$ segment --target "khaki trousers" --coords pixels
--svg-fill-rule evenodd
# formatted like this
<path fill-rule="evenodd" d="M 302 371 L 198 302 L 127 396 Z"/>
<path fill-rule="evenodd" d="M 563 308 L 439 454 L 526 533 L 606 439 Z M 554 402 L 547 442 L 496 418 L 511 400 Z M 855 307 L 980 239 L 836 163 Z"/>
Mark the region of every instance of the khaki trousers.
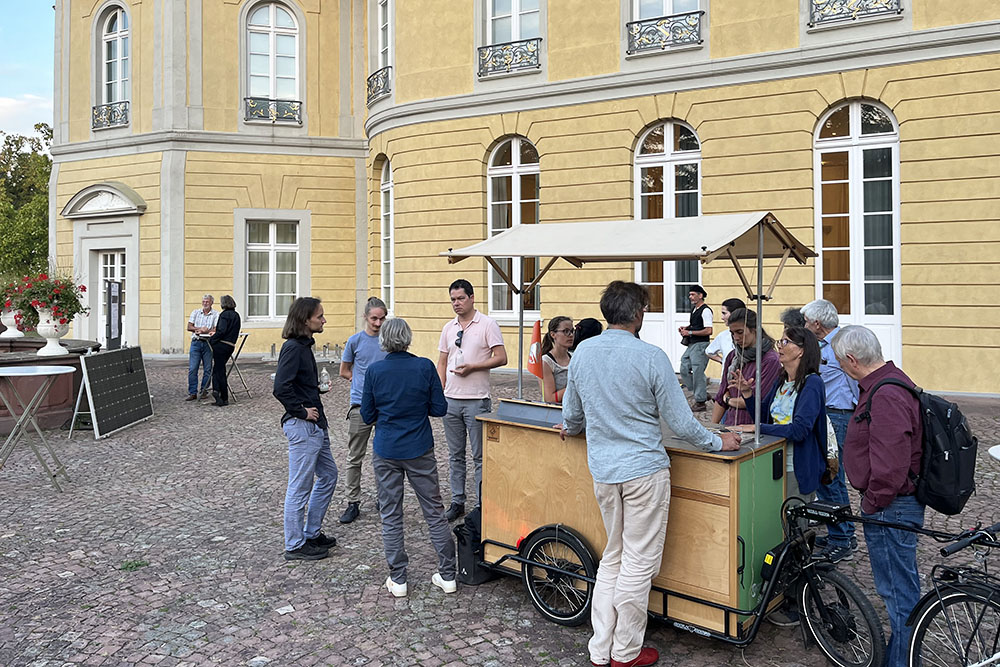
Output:
<path fill-rule="evenodd" d="M 610 659 L 625 662 L 635 659 L 642 647 L 647 620 L 648 599 L 652 580 L 660 568 L 664 544 L 670 497 L 670 473 L 668 467 L 658 472 L 619 484 L 594 483 L 595 494 L 605 525 L 608 541 L 598 569 L 592 604 L 592 624 L 594 632 L 588 646 L 592 662 L 605 665 Z"/>
<path fill-rule="evenodd" d="M 361 418 L 359 406 L 351 405 L 347 417 L 349 422 L 348 441 L 348 451 L 345 469 L 345 483 L 347 495 L 347 502 L 360 502 L 360 490 L 361 468 L 368 446 L 369 441 L 374 425 L 366 425 Z"/>

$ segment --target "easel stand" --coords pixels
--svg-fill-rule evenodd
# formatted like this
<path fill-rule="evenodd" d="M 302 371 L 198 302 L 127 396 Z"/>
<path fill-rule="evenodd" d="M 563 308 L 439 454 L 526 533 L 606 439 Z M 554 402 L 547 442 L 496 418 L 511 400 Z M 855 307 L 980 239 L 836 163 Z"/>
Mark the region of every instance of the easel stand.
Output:
<path fill-rule="evenodd" d="M 51 468 L 35 443 L 28 439 L 28 443 L 47 476 L 57 491 L 62 492 L 57 478 L 61 475 L 67 482 L 71 481 L 64 466 L 43 434 L 35 418 L 37 411 L 59 374 L 44 375 L 42 383 L 29 402 L 24 402 L 10 377 L 0 376 L 0 399 L 9 413 L 13 416 L 19 414 L 14 408 L 15 403 L 21 411 L 13 429 L 0 449 L 0 468 L 2 468 L 9 456 L 20 441 L 27 434 L 28 424 L 32 426 L 53 461 Z M 8 398 L 3 388 L 9 390 L 12 400 Z"/>
<path fill-rule="evenodd" d="M 252 398 L 249 388 L 237 364 L 238 358 L 250 333 L 248 331 L 239 333 L 240 341 L 238 346 L 229 361 L 229 365 L 226 374 L 226 380 L 228 387 L 230 397 L 236 403 L 236 393 L 245 394 L 248 399 Z M 229 379 L 230 375 L 235 370 L 243 389 L 234 389 L 233 383 Z"/>

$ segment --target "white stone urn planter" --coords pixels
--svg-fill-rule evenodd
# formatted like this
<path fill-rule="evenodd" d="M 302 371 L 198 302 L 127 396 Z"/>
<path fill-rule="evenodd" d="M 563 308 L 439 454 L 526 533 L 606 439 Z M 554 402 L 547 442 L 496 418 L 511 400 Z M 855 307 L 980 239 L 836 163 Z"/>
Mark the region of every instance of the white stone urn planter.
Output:
<path fill-rule="evenodd" d="M 46 308 L 36 308 L 39 318 L 39 322 L 36 328 L 37 332 L 46 339 L 46 345 L 37 351 L 37 356 L 51 356 L 68 355 L 68 350 L 59 344 L 59 339 L 67 334 L 69 330 L 69 323 L 64 324 L 60 324 L 58 318 L 53 317 L 51 310 Z"/>
<path fill-rule="evenodd" d="M 3 309 L 0 313 L 0 322 L 8 328 L 2 333 L 0 333 L 0 338 L 20 338 L 25 335 L 17 328 L 16 317 L 20 312 L 19 310 L 7 309 Z"/>

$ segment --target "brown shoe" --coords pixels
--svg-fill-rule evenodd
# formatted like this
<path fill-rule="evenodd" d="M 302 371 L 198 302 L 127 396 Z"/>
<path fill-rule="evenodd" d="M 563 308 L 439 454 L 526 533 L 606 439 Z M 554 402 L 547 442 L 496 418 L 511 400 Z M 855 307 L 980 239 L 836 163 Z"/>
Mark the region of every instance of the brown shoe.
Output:
<path fill-rule="evenodd" d="M 706 402 L 695 402 L 692 407 L 692 412 L 703 412 L 707 411 Z"/>
<path fill-rule="evenodd" d="M 189 394 L 185 400 L 186 401 L 192 401 L 197 399 L 197 394 Z"/>
<path fill-rule="evenodd" d="M 202 390 L 199 396 L 200 399 L 205 399 L 209 398 L 209 391 L 207 390 Z"/>

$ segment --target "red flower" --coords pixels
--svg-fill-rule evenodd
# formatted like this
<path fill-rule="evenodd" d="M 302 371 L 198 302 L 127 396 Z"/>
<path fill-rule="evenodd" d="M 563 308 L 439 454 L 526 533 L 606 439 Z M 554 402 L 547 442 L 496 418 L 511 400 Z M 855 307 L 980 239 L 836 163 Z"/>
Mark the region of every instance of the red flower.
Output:
<path fill-rule="evenodd" d="M 47 280 L 48 278 L 47 274 L 43 273 L 40 273 L 38 277 L 39 280 Z"/>
<path fill-rule="evenodd" d="M 38 307 L 40 303 L 38 300 L 32 300 L 29 304 L 33 307 Z"/>
<path fill-rule="evenodd" d="M 31 279 L 27 276 L 24 276 L 22 279 L 23 282 L 27 282 Z"/>
<path fill-rule="evenodd" d="M 67 323 L 67 319 L 65 318 L 60 318 L 59 323 L 61 324 L 65 324 Z"/>
<path fill-rule="evenodd" d="M 32 287 L 32 283 L 31 282 L 27 282 L 25 286 L 26 289 Z"/>
<path fill-rule="evenodd" d="M 10 308 L 12 303 L 13 302 L 9 299 L 7 299 L 5 303 L 5 308 Z"/>
<path fill-rule="evenodd" d="M 86 292 L 87 290 L 87 289 L 85 285 L 80 285 L 79 288 L 81 292 Z"/>

